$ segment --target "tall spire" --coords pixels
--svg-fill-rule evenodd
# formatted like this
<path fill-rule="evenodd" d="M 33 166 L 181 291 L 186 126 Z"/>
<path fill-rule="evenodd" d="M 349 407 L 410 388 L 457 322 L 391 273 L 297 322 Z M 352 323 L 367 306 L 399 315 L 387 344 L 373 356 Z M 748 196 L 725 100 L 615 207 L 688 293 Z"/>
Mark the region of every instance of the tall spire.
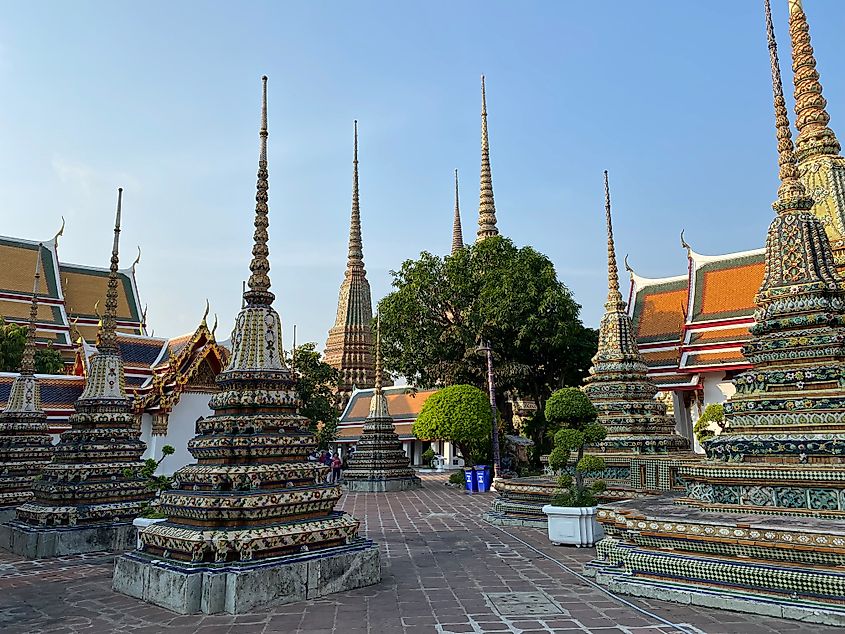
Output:
<path fill-rule="evenodd" d="M 340 288 L 335 322 L 329 333 L 324 353 L 325 362 L 340 370 L 341 378 L 339 393 L 343 404 L 354 388 L 368 388 L 372 386 L 374 373 L 371 323 L 372 319 L 371 291 L 366 276 L 363 254 L 359 192 L 358 146 L 358 127 L 354 121 L 352 209 L 350 221 L 347 265 Z"/>
<path fill-rule="evenodd" d="M 778 200 L 773 206 L 778 213 L 792 209 L 809 209 L 812 205 L 812 200 L 806 194 L 804 186 L 800 181 L 783 90 L 778 54 L 771 13 L 770 0 L 765 0 L 765 15 L 771 68 L 778 156 L 780 186 L 778 190 Z"/>
<path fill-rule="evenodd" d="M 451 253 L 454 255 L 456 252 L 463 248 L 464 244 L 463 242 L 461 220 L 459 204 L 458 170 L 455 168 L 455 202 L 453 226 L 452 245 Z"/>
<path fill-rule="evenodd" d="M 357 119 L 354 123 L 353 175 L 352 202 L 348 254 L 348 269 L 364 267 L 361 228 L 359 192 L 358 146 L 358 136 Z"/>
<path fill-rule="evenodd" d="M 107 286 L 105 308 L 97 340 L 97 349 L 100 354 L 114 354 L 118 352 L 116 336 L 116 324 L 118 297 L 119 240 L 121 220 L 122 194 L 123 189 L 118 187 L 118 196 L 114 232 L 113 245 L 110 263 L 110 269 Z"/>
<path fill-rule="evenodd" d="M 834 133 L 828 126 L 830 118 L 826 110 L 826 101 L 822 95 L 823 90 L 819 79 L 806 16 L 804 12 L 801 0 L 789 0 L 789 20 L 793 63 L 796 124 L 798 135 L 796 139 L 797 155 L 799 160 L 814 156 L 837 156 L 842 148 Z"/>
<path fill-rule="evenodd" d="M 607 311 L 620 309 L 624 310 L 625 305 L 619 289 L 618 271 L 612 225 L 611 208 L 608 173 L 605 169 L 604 174 L 605 200 L 605 209 L 607 240 L 608 280 L 608 295 L 605 307 Z"/>
<path fill-rule="evenodd" d="M 495 236 L 499 234 L 496 224 L 496 218 L 490 162 L 487 119 L 486 98 L 485 78 L 482 74 L 481 79 L 482 105 L 481 116 L 481 161 L 479 215 L 478 221 L 477 242 L 489 237 Z"/>
<path fill-rule="evenodd" d="M 43 245 L 39 243 L 36 254 L 36 263 L 33 290 L 25 344 L 22 358 L 20 371 L 21 375 L 30 376 L 34 374 L 35 370 L 35 345 L 37 314 L 38 308 L 37 297 L 40 279 L 40 269 Z"/>
<path fill-rule="evenodd" d="M 270 292 L 268 234 L 269 219 L 268 214 L 268 201 L 269 177 L 267 163 L 267 140 L 268 136 L 267 113 L 267 75 L 262 77 L 262 97 L 260 137 L 260 149 L 258 166 L 255 217 L 254 245 L 252 251 L 253 256 L 250 265 L 251 274 L 248 283 L 249 290 L 244 293 L 244 300 L 248 306 L 271 305 L 274 299 L 274 294 Z"/>

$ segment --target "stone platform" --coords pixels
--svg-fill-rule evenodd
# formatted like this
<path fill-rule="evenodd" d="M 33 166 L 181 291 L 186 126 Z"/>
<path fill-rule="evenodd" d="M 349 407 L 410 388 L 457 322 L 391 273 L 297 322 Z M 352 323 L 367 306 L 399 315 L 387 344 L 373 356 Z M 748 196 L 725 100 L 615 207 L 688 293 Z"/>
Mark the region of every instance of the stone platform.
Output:
<path fill-rule="evenodd" d="M 608 535 L 597 547 L 597 558 L 584 569 L 613 591 L 639 596 L 827 624 L 845 626 L 845 520 L 763 514 L 705 511 L 679 503 L 680 495 L 670 494 L 647 500 L 632 500 L 600 506 L 598 516 Z"/>
<path fill-rule="evenodd" d="M 350 479 L 344 482 L 347 491 L 359 493 L 372 493 L 395 492 L 422 488 L 422 483 L 419 477 L 415 477 L 391 478 L 357 479 Z"/>
<path fill-rule="evenodd" d="M 16 519 L 16 507 L 12 506 L 13 507 L 0 508 L 0 524 Z"/>
<path fill-rule="evenodd" d="M 127 523 L 120 522 L 94 525 L 37 527 L 14 520 L 0 524 L 0 548 L 29 559 L 38 559 L 96 552 L 109 552 L 118 553 L 132 550 L 136 543 L 136 530 L 131 522 Z"/>
<path fill-rule="evenodd" d="M 379 548 L 371 540 L 360 539 L 348 545 L 326 549 L 314 553 L 283 557 L 252 564 L 195 565 L 158 559 L 137 551 L 121 556 L 116 560 L 113 581 L 114 590 L 182 614 L 241 614 L 272 605 L 280 605 L 306 600 L 375 584 L 381 580 Z"/>

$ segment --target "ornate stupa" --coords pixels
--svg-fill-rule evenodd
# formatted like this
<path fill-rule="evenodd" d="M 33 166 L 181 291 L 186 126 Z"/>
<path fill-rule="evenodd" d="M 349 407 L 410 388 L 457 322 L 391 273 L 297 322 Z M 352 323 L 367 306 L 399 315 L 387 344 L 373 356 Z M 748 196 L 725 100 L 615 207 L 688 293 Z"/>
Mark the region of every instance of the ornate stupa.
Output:
<path fill-rule="evenodd" d="M 118 250 L 123 189 L 119 189 L 113 244 L 104 311 L 97 339 L 97 353 L 91 359 L 84 391 L 74 405 L 75 412 L 70 418 L 71 429 L 63 433 L 50 462 L 33 485 L 34 499 L 17 508 L 17 520 L 5 525 L 10 531 L 10 550 L 28 557 L 46 557 L 102 550 L 127 550 L 135 542 L 132 522 L 152 496 L 139 472 L 144 445 L 140 440 L 130 399 L 126 392 L 123 362 L 117 345 L 116 322 L 118 299 Z"/>
<path fill-rule="evenodd" d="M 482 104 L 481 115 L 481 158 L 479 211 L 476 243 L 489 237 L 500 235 L 498 231 L 492 181 L 487 119 L 485 79 L 482 74 L 481 81 Z"/>
<path fill-rule="evenodd" d="M 375 382 L 373 397 L 371 397 L 369 413 L 364 423 L 361 437 L 356 444 L 354 453 L 349 460 L 349 465 L 343 475 L 350 492 L 381 492 L 406 490 L 421 487 L 421 481 L 410 466 L 410 462 L 396 433 L 393 420 L 389 413 L 387 400 L 382 391 L 382 370 L 381 369 L 380 333 L 377 333 Z"/>
<path fill-rule="evenodd" d="M 374 384 L 374 363 L 372 350 L 373 342 L 371 325 L 372 317 L 372 304 L 370 287 L 364 266 L 359 197 L 358 140 L 357 120 L 354 126 L 353 184 L 347 268 L 340 289 L 335 323 L 329 332 L 324 354 L 324 361 L 339 370 L 341 375 L 339 394 L 341 404 L 346 404 L 354 388 L 371 388 Z"/>
<path fill-rule="evenodd" d="M 464 247 L 459 201 L 458 171 L 456 168 L 455 173 L 455 203 L 453 225 L 452 237 L 451 254 L 453 255 Z"/>
<path fill-rule="evenodd" d="M 52 438 L 48 431 L 45 412 L 42 407 L 39 382 L 35 375 L 35 342 L 38 307 L 37 295 L 39 291 L 42 244 L 37 247 L 33 293 L 20 372 L 12 384 L 9 399 L 4 410 L 0 414 L 0 522 L 15 516 L 15 507 L 33 498 L 31 489 L 34 479 L 45 465 L 49 463 L 52 455 Z"/>
<path fill-rule="evenodd" d="M 773 83 L 780 180 L 774 218 L 767 233 L 764 278 L 756 299 L 757 306 L 751 340 L 742 350 L 754 367 L 735 378 L 736 393 L 725 405 L 725 431 L 707 444 L 709 460 L 679 469 L 687 487 L 686 494 L 615 503 L 599 508 L 599 517 L 609 536 L 597 546 L 598 560 L 589 568 L 616 591 L 693 603 L 703 600 L 725 607 L 811 621 L 845 625 L 845 572 L 845 399 L 841 386 L 845 380 L 845 281 L 836 273 L 831 247 L 822 222 L 811 211 L 813 203 L 799 177 L 783 92 L 769 4 L 766 0 L 766 17 Z"/>
<path fill-rule="evenodd" d="M 666 404 L 655 399 L 658 388 L 647 376 L 647 366 L 638 349 L 633 325 L 620 291 L 612 225 L 610 195 L 607 172 L 605 170 L 605 216 L 607 236 L 608 280 L 608 295 L 599 330 L 598 348 L 586 383 L 585 392 L 598 411 L 598 421 L 608 429 L 608 435 L 599 447 L 601 451 L 613 453 L 658 454 L 690 449 L 688 440 L 675 433 L 675 420 L 666 415 Z"/>
<path fill-rule="evenodd" d="M 603 499 L 637 498 L 670 490 L 683 490 L 678 471 L 683 464 L 700 459 L 689 450 L 689 441 L 675 433 L 675 420 L 666 414 L 666 404 L 655 397 L 659 389 L 647 377 L 647 367 L 638 349 L 633 325 L 620 291 L 613 233 L 608 179 L 605 171 L 605 216 L 607 236 L 608 278 L 608 296 L 600 326 L 598 347 L 584 390 L 599 412 L 598 421 L 608 429 L 608 437 L 592 452 L 601 454 L 607 466 L 601 477 L 608 486 Z M 555 477 L 523 477 L 496 481 L 496 489 L 499 494 L 485 518 L 498 525 L 543 526 L 548 522 L 541 508 L 551 501 L 559 488 Z"/>
<path fill-rule="evenodd" d="M 795 144 L 799 176 L 807 192 L 814 200 L 813 213 L 822 221 L 831 243 L 835 263 L 840 273 L 845 272 L 845 159 L 841 155 L 841 146 L 834 132 L 829 126 L 830 117 L 827 111 L 810 36 L 809 27 L 801 0 L 789 0 L 789 24 L 792 47 L 793 73 L 797 135 Z"/>
<path fill-rule="evenodd" d="M 140 535 L 141 549 L 120 558 L 116 564 L 113 586 L 119 591 L 182 613 L 244 612 L 261 605 L 295 601 L 372 584 L 380 579 L 378 546 L 358 536 L 359 520 L 333 509 L 342 494 L 341 486 L 324 482 L 329 468 L 306 458 L 318 446 L 307 419 L 297 413 L 295 378 L 283 360 L 281 320 L 272 305 L 275 295 L 270 291 L 268 237 L 268 198 L 266 80 L 264 76 L 253 250 L 248 287 L 243 296 L 245 306 L 238 314 L 232 334 L 232 350 L 227 367 L 216 379 L 220 390 L 209 401 L 214 414 L 198 421 L 189 449 L 198 462 L 184 467 L 174 474 L 174 488 L 161 494 L 160 508 L 168 520 L 146 528 Z"/>

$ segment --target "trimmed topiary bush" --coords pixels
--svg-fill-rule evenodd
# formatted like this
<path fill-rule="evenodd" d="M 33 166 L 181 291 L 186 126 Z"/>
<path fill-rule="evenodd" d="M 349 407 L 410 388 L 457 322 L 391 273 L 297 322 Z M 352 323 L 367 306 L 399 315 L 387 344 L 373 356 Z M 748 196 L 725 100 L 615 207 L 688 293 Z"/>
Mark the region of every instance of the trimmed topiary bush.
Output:
<path fill-rule="evenodd" d="M 606 437 L 607 431 L 605 427 L 596 422 L 597 412 L 589 399 L 579 388 L 564 388 L 555 392 L 546 403 L 545 416 L 551 422 L 560 424 L 561 428 L 554 436 L 554 448 L 549 457 L 549 464 L 553 469 L 562 470 L 568 466 L 573 453 L 577 454 L 574 463 L 574 477 L 564 473 L 558 478 L 559 492 L 552 500 L 552 505 L 568 507 L 591 507 L 597 504 L 596 495 L 606 489 L 605 482 L 597 480 L 588 485 L 584 482 L 587 476 L 599 473 L 605 469 L 605 461 L 597 456 L 585 455 L 585 448 L 601 441 Z"/>
<path fill-rule="evenodd" d="M 693 427 L 693 431 L 699 443 L 704 446 L 706 442 L 715 437 L 716 433 L 713 428 L 714 423 L 721 433 L 723 429 L 724 417 L 724 408 L 722 404 L 716 403 L 708 404 Z"/>
<path fill-rule="evenodd" d="M 418 439 L 433 440 L 447 440 L 452 442 L 458 447 L 468 466 L 474 465 L 477 460 L 488 454 L 491 441 L 492 423 L 492 414 L 487 395 L 479 388 L 469 385 L 455 385 L 441 389 L 430 396 L 424 404 L 413 425 L 413 433 Z"/>

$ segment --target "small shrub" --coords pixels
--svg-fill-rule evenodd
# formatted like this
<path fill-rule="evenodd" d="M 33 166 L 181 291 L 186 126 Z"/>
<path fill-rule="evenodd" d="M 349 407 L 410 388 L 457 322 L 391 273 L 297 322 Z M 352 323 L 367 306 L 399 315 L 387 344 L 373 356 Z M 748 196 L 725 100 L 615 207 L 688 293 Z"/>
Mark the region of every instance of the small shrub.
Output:
<path fill-rule="evenodd" d="M 711 423 L 715 423 L 721 433 L 723 429 L 724 417 L 724 408 L 722 404 L 716 403 L 710 403 L 705 409 L 693 427 L 693 431 L 698 441 L 702 446 L 716 435 L 715 431 L 712 428 Z"/>
<path fill-rule="evenodd" d="M 449 477 L 449 483 L 452 484 L 460 485 L 464 484 L 465 480 L 464 471 L 456 471 L 451 473 Z"/>
<path fill-rule="evenodd" d="M 422 453 L 422 460 L 423 464 L 427 465 L 431 465 L 431 464 L 434 459 L 436 454 L 431 447 Z"/>

